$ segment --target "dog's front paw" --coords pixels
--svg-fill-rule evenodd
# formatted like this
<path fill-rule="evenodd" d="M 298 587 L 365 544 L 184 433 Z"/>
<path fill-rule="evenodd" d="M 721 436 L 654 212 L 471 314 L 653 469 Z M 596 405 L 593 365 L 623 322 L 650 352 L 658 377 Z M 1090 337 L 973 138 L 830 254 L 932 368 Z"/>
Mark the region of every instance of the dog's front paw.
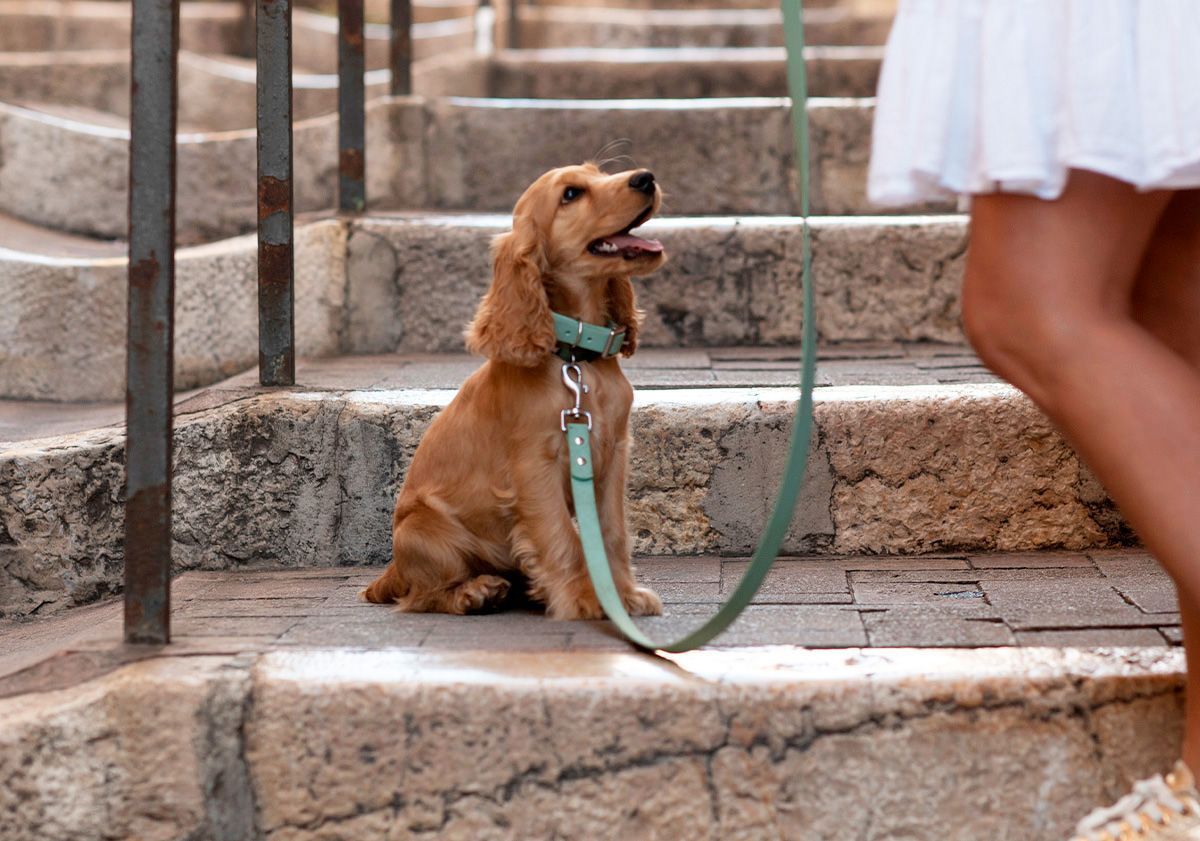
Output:
<path fill-rule="evenodd" d="M 547 606 L 547 615 L 550 619 L 559 620 L 592 620 L 604 618 L 604 612 L 598 600 L 592 592 L 580 593 L 569 599 L 553 600 Z"/>
<path fill-rule="evenodd" d="M 460 614 L 472 613 L 499 606 L 507 598 L 511 585 L 508 580 L 497 576 L 481 575 L 460 585 L 454 595 L 454 612 Z"/>
<path fill-rule="evenodd" d="M 647 588 L 636 587 L 622 595 L 622 599 L 627 611 L 633 616 L 662 615 L 663 607 L 660 597 L 653 591 Z"/>

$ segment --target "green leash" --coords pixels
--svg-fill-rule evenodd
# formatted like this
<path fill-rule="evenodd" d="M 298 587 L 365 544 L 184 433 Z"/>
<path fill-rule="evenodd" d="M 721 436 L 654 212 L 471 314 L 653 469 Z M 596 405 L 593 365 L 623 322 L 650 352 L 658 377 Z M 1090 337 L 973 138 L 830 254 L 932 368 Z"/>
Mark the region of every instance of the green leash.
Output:
<path fill-rule="evenodd" d="M 655 642 L 631 620 L 617 591 L 605 550 L 596 506 L 590 443 L 591 418 L 581 410 L 582 370 L 570 361 L 563 366 L 564 381 L 575 397 L 575 408 L 563 411 L 561 427 L 566 434 L 570 457 L 571 485 L 583 549 L 592 585 L 607 616 L 632 643 L 644 649 L 678 653 L 704 645 L 726 629 L 749 603 L 765 579 L 779 551 L 790 524 L 807 464 L 811 435 L 816 351 L 809 217 L 809 150 L 806 67 L 803 52 L 804 39 L 801 0 L 781 0 L 787 50 L 788 84 L 792 100 L 792 122 L 800 180 L 803 245 L 803 312 L 801 397 L 797 407 L 786 466 L 774 510 L 747 571 L 734 592 L 715 615 L 696 630 L 673 642 Z"/>

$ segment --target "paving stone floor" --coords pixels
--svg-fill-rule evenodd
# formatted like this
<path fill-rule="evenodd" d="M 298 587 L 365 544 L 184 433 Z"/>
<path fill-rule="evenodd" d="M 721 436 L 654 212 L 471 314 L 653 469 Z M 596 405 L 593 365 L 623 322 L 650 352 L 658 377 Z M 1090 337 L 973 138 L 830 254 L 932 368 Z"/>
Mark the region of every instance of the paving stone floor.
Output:
<path fill-rule="evenodd" d="M 714 646 L 788 645 L 811 647 L 1166 646 L 1180 643 L 1179 618 L 1173 584 L 1148 555 L 1135 549 L 1097 552 L 913 557 L 788 558 L 779 561 L 752 606 Z M 357 595 L 378 570 L 342 567 L 277 571 L 189 572 L 175 579 L 173 630 L 177 652 L 188 653 L 323 647 L 518 651 L 627 650 L 606 622 L 551 621 L 534 608 L 522 605 L 496 614 L 463 617 L 411 614 L 360 602 Z M 111 601 L 40 619 L 0 622 L 0 676 L 9 675 L 63 651 L 108 651 L 118 646 L 121 632 L 121 603 Z M 665 616 L 640 620 L 649 631 L 665 637 L 679 634 L 712 613 L 733 587 L 747 563 L 743 558 L 646 558 L 639 562 L 640 579 L 659 591 L 666 604 Z"/>
<path fill-rule="evenodd" d="M 966 346 L 928 343 L 862 343 L 830 345 L 819 349 L 817 386 L 876 385 L 927 385 L 999 382 Z M 643 390 L 672 388 L 782 386 L 798 384 L 800 355 L 797 347 L 736 347 L 708 349 L 646 349 L 622 363 L 634 387 Z M 456 389 L 483 361 L 466 354 L 382 354 L 302 360 L 298 363 L 296 391 L 332 391 L 419 389 Z M 0 446 L 120 424 L 124 413 L 124 404 L 74 403 L 0 399 Z M 176 415 L 199 411 L 261 391 L 254 369 L 210 387 L 177 394 Z"/>

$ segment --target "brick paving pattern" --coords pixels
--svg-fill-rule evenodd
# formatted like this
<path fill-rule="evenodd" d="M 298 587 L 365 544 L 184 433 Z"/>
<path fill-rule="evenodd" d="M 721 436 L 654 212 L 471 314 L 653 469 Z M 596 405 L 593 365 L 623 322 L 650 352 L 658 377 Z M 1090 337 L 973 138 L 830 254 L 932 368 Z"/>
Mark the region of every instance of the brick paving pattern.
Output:
<path fill-rule="evenodd" d="M 1123 551 L 920 557 L 789 558 L 778 562 L 752 606 L 715 646 L 791 645 L 811 647 L 1164 646 L 1181 644 L 1173 583 L 1146 553 Z M 260 650 L 290 646 L 387 648 L 441 650 L 626 650 L 606 622 L 551 621 L 531 606 L 517 607 L 495 614 L 462 617 L 400 613 L 391 608 L 359 602 L 358 593 L 378 571 L 356 567 L 278 571 L 194 572 L 177 577 L 173 588 L 175 641 L 186 650 Z M 702 558 L 642 559 L 639 578 L 660 592 L 666 604 L 665 616 L 639 620 L 651 632 L 662 637 L 676 636 L 712 614 L 746 567 L 745 559 Z M 36 660 L 35 650 L 103 650 L 120 641 L 120 603 L 111 602 L 33 621 L 0 623 L 0 675 Z"/>

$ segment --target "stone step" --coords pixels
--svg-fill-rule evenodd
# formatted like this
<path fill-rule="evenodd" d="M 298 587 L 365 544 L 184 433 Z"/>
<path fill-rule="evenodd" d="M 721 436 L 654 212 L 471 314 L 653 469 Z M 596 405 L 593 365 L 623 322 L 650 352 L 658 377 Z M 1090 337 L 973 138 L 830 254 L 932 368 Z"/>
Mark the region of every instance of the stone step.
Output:
<path fill-rule="evenodd" d="M 509 226 L 508 216 L 423 214 L 320 222 L 297 227 L 297 339 L 301 354 L 462 351 L 461 333 L 490 281 L 489 239 Z M 0 333 L 9 338 L 0 354 L 0 395 L 12 398 L 79 401 L 124 399 L 125 275 L 123 245 L 52 234 L 17 221 L 0 219 L 0 293 L 11 303 L 0 312 Z M 646 312 L 642 346 L 665 348 L 799 343 L 801 325 L 801 227 L 794 217 L 702 217 L 653 220 L 644 231 L 662 240 L 671 259 L 656 275 L 636 281 L 640 305 Z M 821 341 L 925 341 L 962 344 L 958 300 L 966 236 L 965 219 L 952 217 L 817 218 L 813 220 L 817 327 Z M 256 238 L 248 236 L 179 251 L 177 258 L 176 383 L 180 390 L 206 385 L 257 364 Z"/>
<path fill-rule="evenodd" d="M 722 10 L 737 9 L 773 9 L 778 7 L 778 0 L 539 0 L 538 5 L 547 7 L 590 8 L 606 8 L 624 10 L 685 10 L 708 9 Z M 847 0 L 810 0 L 804 4 L 806 8 L 825 7 L 844 4 Z"/>
<path fill-rule="evenodd" d="M 726 10 L 735 9 L 778 9 L 780 0 L 537 0 L 537 5 L 555 7 L 577 7 L 650 10 L 685 10 L 708 9 Z M 883 15 L 896 13 L 897 0 L 804 0 L 802 7 L 810 12 L 818 9 L 826 10 L 835 8 L 860 15 Z"/>
<path fill-rule="evenodd" d="M 413 21 L 418 23 L 470 16 L 479 8 L 479 0 L 412 0 L 411 4 Z M 391 10 L 391 0 L 363 0 L 364 20 L 368 23 L 378 23 L 385 24 L 389 22 Z M 294 4 L 294 8 L 306 8 L 327 15 L 337 15 L 337 0 L 297 0 Z"/>
<path fill-rule="evenodd" d="M 102 0 L 0 0 L 0 53 L 61 53 L 67 51 L 116 49 L 129 52 L 131 23 L 130 4 Z M 202 54 L 252 55 L 252 24 L 248 25 L 243 3 L 196 1 L 181 5 L 180 36 L 181 49 Z M 297 68 L 336 74 L 337 18 L 304 9 L 293 9 L 293 60 Z M 429 16 L 417 9 L 418 21 L 413 27 L 414 57 L 419 59 L 457 49 L 472 48 L 476 41 L 474 8 L 469 4 L 459 4 L 456 15 Z M 388 67 L 389 26 L 369 23 L 364 28 L 366 60 L 370 68 Z"/>
<path fill-rule="evenodd" d="M 1062 547 L 1080 550 L 1126 543 L 1131 537 L 1105 495 L 1049 424 L 1026 399 L 992 379 L 961 347 L 877 346 L 828 348 L 819 369 L 814 450 L 796 520 L 784 547 L 788 553 L 913 553 L 968 550 L 1023 551 Z M 179 570 L 256 564 L 384 563 L 390 550 L 390 515 L 397 486 L 426 425 L 479 361 L 466 356 L 334 358 L 301 365 L 295 389 L 262 391 L 253 372 L 183 401 L 176 411 L 174 557 Z M 647 555 L 744 554 L 752 549 L 774 493 L 789 432 L 797 364 L 792 350 L 641 351 L 626 367 L 639 390 L 634 412 L 628 523 L 636 552 Z M 110 427 L 39 439 L 36 418 L 27 416 L 14 441 L 0 449 L 1 607 L 9 614 L 88 601 L 117 587 L 121 576 L 123 430 Z"/>
<path fill-rule="evenodd" d="M 55 53 L 0 53 L 0 101 L 59 116 L 68 116 L 76 123 L 114 127 L 127 131 L 129 103 L 129 54 L 127 50 L 95 50 Z M 257 123 L 254 62 L 224 54 L 199 54 L 181 50 L 178 60 L 180 96 L 178 117 L 180 133 L 190 135 L 251 129 Z M 415 90 L 422 95 L 490 95 L 486 83 L 491 62 L 470 52 L 456 51 L 416 62 L 413 69 Z M 335 75 L 298 72 L 293 74 L 293 107 L 296 120 L 305 120 L 337 113 L 337 79 Z M 365 73 L 365 91 L 372 100 L 388 95 L 390 71 L 374 70 Z M 99 118 L 63 114 L 64 107 L 93 109 Z"/>
<path fill-rule="evenodd" d="M 653 169 L 669 195 L 663 212 L 674 214 L 788 214 L 797 212 L 787 100 L 763 98 L 688 100 L 508 100 L 460 98 L 378 100 L 368 105 L 367 150 L 368 194 L 375 209 L 425 207 L 446 209 L 507 211 L 532 180 L 551 167 L 593 158 L 614 138 L 625 138 L 638 164 Z M 95 236 L 121 238 L 126 230 L 127 131 L 79 123 L 0 103 L 0 210 L 40 225 Z M 183 244 L 254 230 L 255 146 L 253 130 L 179 135 L 179 190 L 177 226 Z M 870 138 L 871 100 L 818 98 L 810 103 L 814 148 L 812 196 L 814 214 L 833 215 L 871 213 L 864 188 Z M 295 193 L 301 211 L 333 207 L 336 176 L 336 115 L 297 123 Z M 505 166 L 494 166 L 496 137 L 506 137 Z M 947 210 L 950 204 L 908 208 L 912 211 Z"/>
<path fill-rule="evenodd" d="M 781 96 L 787 94 L 782 49 L 750 49 L 595 50 L 580 48 L 563 50 L 503 51 L 487 57 L 455 50 L 414 64 L 414 89 L 419 95 L 515 98 L 636 99 L 704 97 Z M 0 53 L 0 100 L 98 126 L 128 127 L 128 50 L 83 50 L 57 53 Z M 255 70 L 252 61 L 222 54 L 201 55 L 183 50 L 179 57 L 179 127 L 184 134 L 241 130 L 255 126 L 256 118 Z M 873 96 L 879 67 L 879 48 L 815 47 L 808 50 L 811 90 L 815 96 Z M 336 113 L 337 77 L 327 74 L 295 73 L 293 79 L 293 108 L 297 121 Z M 388 70 L 370 70 L 366 76 L 366 96 L 374 100 L 386 95 L 391 81 Z M 93 109 L 98 117 L 62 114 L 62 106 Z"/>
<path fill-rule="evenodd" d="M 363 571 L 326 569 L 289 577 L 206 574 L 177 582 L 177 641 L 167 649 L 119 647 L 115 604 L 32 626 L 57 636 L 51 655 L 0 676 L 0 830 L 7 841 L 64 841 L 94 837 L 266 839 L 270 841 L 345 841 L 389 835 L 486 841 L 529 839 L 861 839 L 1061 841 L 1082 814 L 1125 793 L 1133 780 L 1163 770 L 1178 756 L 1184 682 L 1184 653 L 1159 647 L 1085 650 L 1043 648 L 806 650 L 790 646 L 709 650 L 661 658 L 622 650 L 595 624 L 551 622 L 540 616 L 414 617 L 354 602 Z M 777 609 L 769 625 L 785 636 L 814 637 L 835 626 L 836 606 L 785 616 Z M 0 630 L 8 642 L 30 627 Z"/>
<path fill-rule="evenodd" d="M 0 309 L 0 396 L 47 400 L 99 401 L 124 399 L 127 281 L 126 247 L 120 243 L 107 244 L 45 231 L 7 219 L 0 222 L 0 291 L 10 303 Z M 234 240 L 179 250 L 176 266 L 175 384 L 180 391 L 215 382 L 257 363 L 256 238 L 248 236 Z M 302 353 L 321 356 L 339 352 L 344 314 L 345 227 L 330 220 L 296 229 L 296 338 Z"/>
<path fill-rule="evenodd" d="M 1133 549 L 1083 553 L 1055 552 L 913 556 L 782 557 L 777 559 L 762 588 L 736 622 L 706 647 L 721 649 L 780 645 L 816 648 L 884 648 L 1125 647 L 1162 648 L 1182 644 L 1176 591 L 1167 573 L 1145 551 Z M 182 573 L 171 582 L 173 641 L 197 645 L 214 636 L 268 647 L 374 645 L 403 650 L 626 651 L 629 645 L 604 621 L 553 621 L 517 587 L 499 611 L 462 617 L 434 614 L 400 614 L 362 602 L 358 595 L 382 569 L 347 566 L 280 569 L 256 568 Z M 663 615 L 636 620 L 652 635 L 666 639 L 678 636 L 709 618 L 737 584 L 749 563 L 746 557 L 635 557 L 637 579 L 662 597 Z M 81 651 L 120 641 L 123 620 L 120 598 L 111 597 L 70 610 L 0 621 L 0 698 L 13 674 L 63 651 Z"/>
<path fill-rule="evenodd" d="M 130 7 L 128 3 L 105 2 L 101 0 L 0 0 L 0 52 L 30 52 L 105 49 L 128 49 L 131 29 Z M 190 2 L 181 4 L 180 21 L 180 43 L 183 48 L 202 52 L 225 51 L 230 45 L 239 44 L 243 35 L 244 13 L 240 4 L 235 2 Z"/>
<path fill-rule="evenodd" d="M 520 46 L 525 48 L 604 47 L 615 48 L 676 47 L 778 47 L 783 45 L 782 17 L 778 5 L 771 8 L 667 9 L 618 8 L 596 6 L 538 5 L 520 5 L 518 14 Z M 807 43 L 814 45 L 881 45 L 885 43 L 892 21 L 892 13 L 874 12 L 865 15 L 846 7 L 817 7 L 805 11 L 805 34 Z M 496 44 L 507 43 L 508 18 L 502 15 L 498 20 Z"/>
<path fill-rule="evenodd" d="M 639 304 L 647 313 L 641 339 L 647 347 L 692 347 L 799 343 L 801 326 L 802 227 L 795 217 L 695 217 L 655 219 L 640 230 L 664 242 L 668 262 L 654 275 L 636 280 Z M 967 236 L 965 217 L 829 217 L 812 219 L 817 324 L 820 341 L 922 341 L 963 343 L 958 304 Z M 490 280 L 488 249 L 490 237 L 509 228 L 507 215 L 379 217 L 356 223 L 348 237 L 348 299 L 347 351 L 364 352 L 460 351 L 459 327 L 469 321 Z"/>
<path fill-rule="evenodd" d="M 786 53 L 782 48 L 602 48 L 565 48 L 502 51 L 489 62 L 490 96 L 509 98 L 624 99 L 755 97 L 787 96 Z M 809 47 L 806 51 L 810 94 L 817 97 L 870 97 L 875 95 L 882 52 L 882 47 L 833 47 Z"/>

